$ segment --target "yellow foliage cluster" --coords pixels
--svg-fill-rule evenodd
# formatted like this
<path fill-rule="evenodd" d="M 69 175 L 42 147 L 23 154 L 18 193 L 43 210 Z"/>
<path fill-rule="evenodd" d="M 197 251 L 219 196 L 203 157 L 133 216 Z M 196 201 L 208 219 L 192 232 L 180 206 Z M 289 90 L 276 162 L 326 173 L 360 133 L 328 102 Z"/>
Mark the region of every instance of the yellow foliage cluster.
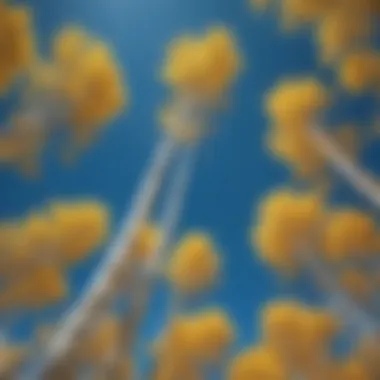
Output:
<path fill-rule="evenodd" d="M 322 242 L 321 247 L 326 259 L 333 263 L 349 262 L 350 259 L 355 259 L 358 263 L 366 259 L 374 257 L 379 248 L 379 242 L 378 227 L 374 219 L 369 215 L 359 210 L 353 209 L 338 209 L 330 212 L 325 221 L 322 231 Z M 344 269 L 338 273 L 338 280 L 342 288 L 349 294 L 356 299 L 365 300 L 373 293 L 374 277 L 367 271 L 361 270 L 352 266 Z"/>
<path fill-rule="evenodd" d="M 342 7 L 334 10 L 326 14 L 320 21 L 315 32 L 317 44 L 319 49 L 321 61 L 326 64 L 330 64 L 339 61 L 348 52 L 356 46 L 360 46 L 360 42 L 365 41 L 371 34 L 371 26 L 370 13 L 366 12 L 352 12 L 347 9 Z"/>
<path fill-rule="evenodd" d="M 219 258 L 214 245 L 210 237 L 205 234 L 197 232 L 193 232 L 188 234 L 180 241 L 171 258 L 168 269 L 168 279 L 177 291 L 184 294 L 192 294 L 200 292 L 210 287 L 215 283 L 219 270 L 220 265 Z"/>
<path fill-rule="evenodd" d="M 233 359 L 229 369 L 228 380 L 247 380 L 257 378 L 266 378 L 276 380 L 286 380 L 297 374 L 313 379 L 315 374 L 322 369 L 321 364 L 325 362 L 329 347 L 338 330 L 338 324 L 332 316 L 322 310 L 314 308 L 292 301 L 277 301 L 270 304 L 263 310 L 261 324 L 263 337 L 259 344 L 246 350 Z"/>
<path fill-rule="evenodd" d="M 263 311 L 262 320 L 263 341 L 276 352 L 288 365 L 292 366 L 296 369 L 308 370 L 312 369 L 319 359 L 325 355 L 332 340 L 337 332 L 338 326 L 337 321 L 324 311 L 310 307 L 291 301 L 279 301 L 268 305 Z"/>
<path fill-rule="evenodd" d="M 70 26 L 66 27 L 57 34 L 53 46 L 53 53 L 54 61 L 61 67 L 68 69 L 74 69 L 74 67 L 81 59 L 84 50 L 86 50 L 91 42 L 90 38 L 87 34 L 81 27 L 77 26 Z"/>
<path fill-rule="evenodd" d="M 59 203 L 53 203 L 50 209 L 53 225 L 56 229 L 58 238 L 57 243 L 57 248 L 63 260 L 69 263 L 75 262 L 82 259 L 105 242 L 109 232 L 109 210 L 102 204 L 95 201 L 83 201 L 85 202 Z"/>
<path fill-rule="evenodd" d="M 228 371 L 227 380 L 243 380 L 260 379 L 283 380 L 287 380 L 288 378 L 286 373 L 286 369 L 279 357 L 274 351 L 266 347 L 252 347 L 241 353 L 233 360 Z"/>
<path fill-rule="evenodd" d="M 191 375 L 188 379 L 199 378 L 201 365 L 216 363 L 220 362 L 231 345 L 235 336 L 234 328 L 229 318 L 223 310 L 214 308 L 205 310 L 192 314 L 182 316 L 178 316 L 172 320 L 156 344 L 155 354 L 157 359 L 158 373 L 166 373 L 167 378 L 163 375 L 156 378 L 165 379 L 182 378 L 187 375 L 183 370 L 188 370 Z"/>
<path fill-rule="evenodd" d="M 242 68 L 242 58 L 235 39 L 230 30 L 222 26 L 215 26 L 210 28 L 203 35 L 182 35 L 176 38 L 169 44 L 161 76 L 163 80 L 172 90 L 172 98 L 159 113 L 159 119 L 163 128 L 172 138 L 181 143 L 190 144 L 202 137 L 210 121 L 210 117 L 216 110 L 224 107 L 226 103 L 226 95 Z"/>
<path fill-rule="evenodd" d="M 310 178 L 319 174 L 324 167 L 325 163 L 324 157 L 320 153 L 316 147 L 309 133 L 309 129 L 321 112 L 329 104 L 329 97 L 327 91 L 322 84 L 313 78 L 305 77 L 307 78 L 293 78 L 285 79 L 278 83 L 266 96 L 265 105 L 271 126 L 268 138 L 268 145 L 270 150 L 273 154 L 286 162 L 295 172 L 298 176 Z"/>
<path fill-rule="evenodd" d="M 221 359 L 228 348 L 232 343 L 234 339 L 234 328 L 229 318 L 226 313 L 219 309 L 212 309 L 203 311 L 191 317 L 188 321 L 188 331 L 193 331 L 194 335 L 190 333 L 188 338 L 192 337 L 193 341 L 190 345 L 193 349 L 193 355 L 198 355 L 200 359 L 211 362 L 215 362 Z"/>
<path fill-rule="evenodd" d="M 0 94 L 3 94 L 11 85 L 18 75 L 25 71 L 32 62 L 34 57 L 34 34 L 30 11 L 24 6 L 18 6 L 7 4 L 2 0 L 0 2 Z"/>
<path fill-rule="evenodd" d="M 303 269 L 306 263 L 302 259 L 303 255 L 318 253 L 329 264 L 343 264 L 343 270 L 338 268 L 336 275 L 341 288 L 354 297 L 362 300 L 373 294 L 374 275 L 365 270 L 356 269 L 355 265 L 373 259 L 379 248 L 379 237 L 377 223 L 371 216 L 357 209 L 340 207 L 328 210 L 324 205 L 322 197 L 316 193 L 294 191 L 284 188 L 269 194 L 260 205 L 257 220 L 251 232 L 251 239 L 255 252 L 267 263 L 284 274 L 294 274 Z"/>
<path fill-rule="evenodd" d="M 1 307 L 38 307 L 58 301 L 66 295 L 66 282 L 63 270 L 66 265 L 75 263 L 103 244 L 107 236 L 109 225 L 109 218 L 108 211 L 102 204 L 92 201 L 60 203 L 53 203 L 47 211 L 31 213 L 23 220 L 17 222 L 5 223 L 0 227 L 0 245 L 2 250 L 1 269 L 1 276 L 7 284 L 0 294 Z"/>
<path fill-rule="evenodd" d="M 43 308 L 44 306 L 56 303 L 63 299 L 67 294 L 67 285 L 65 276 L 62 270 L 53 264 L 41 265 L 24 274 L 22 277 L 13 282 L 5 289 L 0 294 L 0 306 L 8 308 L 10 307 L 19 308 Z"/>
<path fill-rule="evenodd" d="M 175 90 L 199 98 L 203 98 L 215 100 L 221 98 L 234 81 L 241 66 L 241 59 L 240 54 L 237 49 L 235 40 L 230 31 L 223 27 L 213 27 L 207 31 L 204 36 L 182 36 L 173 41 L 169 47 L 162 75 L 165 82 Z"/>
<path fill-rule="evenodd" d="M 321 110 L 328 105 L 329 97 L 327 92 L 323 85 L 317 79 L 310 77 L 299 77 L 297 78 L 289 78 L 283 79 L 266 95 L 266 109 L 269 117 L 273 124 L 281 130 L 292 131 L 306 128 L 306 126 L 312 122 Z"/>
<path fill-rule="evenodd" d="M 228 380 L 248 380 L 256 378 L 261 378 L 277 380 L 285 380 L 298 376 L 312 380 L 375 380 L 379 370 L 376 338 L 372 337 L 372 341 L 364 342 L 350 353 L 340 358 L 336 357 L 332 349 L 332 344 L 340 331 L 340 323 L 331 314 L 319 308 L 313 307 L 291 300 L 279 300 L 269 304 L 263 309 L 261 321 L 262 333 L 261 341 L 257 345 L 250 347 L 235 357 L 230 364 L 227 377 Z"/>
<path fill-rule="evenodd" d="M 371 90 L 379 91 L 379 80 L 380 76 L 379 53 L 362 47 L 371 46 L 376 30 L 376 24 L 380 15 L 379 4 L 377 0 L 283 0 L 276 3 L 280 8 L 280 13 L 283 25 L 288 30 L 297 28 L 302 25 L 312 25 L 320 61 L 324 64 L 337 66 L 338 75 L 342 86 L 350 92 L 355 93 Z M 269 5 L 276 1 L 264 0 L 249 0 L 254 9 L 261 10 L 267 9 Z"/>
<path fill-rule="evenodd" d="M 366 50 L 360 49 L 347 54 L 341 62 L 338 72 L 340 82 L 342 86 L 352 93 L 360 93 L 369 90 L 380 90 L 380 53 L 374 50 L 368 49 Z"/>
<path fill-rule="evenodd" d="M 305 179 L 319 179 L 325 174 L 326 164 L 325 156 L 320 151 L 311 132 L 311 128 L 325 109 L 330 104 L 331 98 L 326 89 L 319 81 L 311 77 L 300 77 L 283 79 L 266 95 L 265 104 L 266 111 L 269 118 L 270 127 L 267 138 L 267 145 L 272 153 L 287 164 L 298 177 Z M 336 145 L 352 160 L 356 160 L 362 147 L 362 143 L 358 131 L 358 127 L 352 124 L 344 124 L 336 127 L 330 134 Z"/>
<path fill-rule="evenodd" d="M 323 173 L 325 166 L 325 159 L 316 147 L 314 142 L 307 130 L 301 130 L 299 133 L 295 134 L 286 133 L 277 129 L 278 130 L 270 130 L 267 143 L 271 153 L 286 164 L 294 174 L 296 178 L 305 179 L 318 179 Z"/>
<path fill-rule="evenodd" d="M 80 28 L 73 26 L 67 26 L 55 38 L 53 46 L 53 57 L 62 78 L 61 85 L 65 96 L 69 103 L 71 111 L 70 121 L 74 126 L 79 141 L 86 141 L 98 127 L 117 115 L 123 108 L 128 100 L 120 69 L 117 64 L 110 49 L 106 44 L 91 37 Z"/>
<path fill-rule="evenodd" d="M 286 189 L 281 189 L 272 193 L 266 197 L 260 206 L 256 225 L 252 228 L 251 240 L 261 258 L 279 270 L 287 272 L 292 272 L 297 269 L 299 264 L 297 255 L 302 251 L 305 245 L 308 247 L 315 242 L 315 234 L 318 227 L 322 220 L 324 213 L 324 206 L 321 198 L 318 194 L 308 193 L 302 193 Z"/>
<path fill-rule="evenodd" d="M 379 241 L 377 224 L 371 216 L 359 210 L 350 208 L 338 209 L 333 210 L 329 213 L 324 225 L 323 232 L 323 251 L 328 259 L 334 261 L 340 261 L 351 257 L 364 258 L 377 251 Z"/>
<path fill-rule="evenodd" d="M 66 160 L 72 160 L 80 149 L 91 143 L 100 129 L 120 113 L 128 103 L 128 93 L 123 81 L 122 73 L 112 51 L 106 43 L 89 35 L 79 27 L 69 25 L 63 28 L 56 36 L 53 42 L 52 59 L 46 60 L 34 54 L 34 47 L 30 30 L 30 16 L 28 10 L 23 7 L 6 6 L 1 0 L 0 5 L 0 94 L 6 89 L 20 71 L 27 66 L 22 96 L 23 104 L 27 105 L 27 112 L 22 108 L 16 111 L 14 116 L 8 122 L 10 128 L 0 136 L 0 162 L 12 165 L 28 176 L 37 174 L 39 158 L 47 139 L 52 133 L 57 125 L 67 127 L 72 138 L 70 147 L 66 153 Z"/>

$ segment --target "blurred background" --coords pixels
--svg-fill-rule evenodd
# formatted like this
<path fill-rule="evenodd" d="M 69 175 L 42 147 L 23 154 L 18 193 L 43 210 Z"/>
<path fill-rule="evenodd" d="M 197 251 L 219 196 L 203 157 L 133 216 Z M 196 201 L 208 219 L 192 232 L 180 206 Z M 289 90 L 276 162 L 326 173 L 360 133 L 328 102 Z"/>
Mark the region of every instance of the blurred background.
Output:
<path fill-rule="evenodd" d="M 302 276 L 294 281 L 289 281 L 275 271 L 262 260 L 251 240 L 251 226 L 257 222 L 259 204 L 268 192 L 291 181 L 291 170 L 272 155 L 266 143 L 269 121 L 264 107 L 265 95 L 284 77 L 313 76 L 334 90 L 335 83 L 334 69 L 321 65 L 312 27 L 304 27 L 287 34 L 281 27 L 278 13 L 257 11 L 245 0 L 210 0 L 204 1 L 142 0 L 67 0 L 63 2 L 34 0 L 5 2 L 14 5 L 25 5 L 31 9 L 39 56 L 49 58 L 55 35 L 67 25 L 77 25 L 106 42 L 122 73 L 121 84 L 128 89 L 127 103 L 114 118 L 103 125 L 96 138 L 71 162 L 63 160 L 65 141 L 62 131 L 54 132 L 45 143 L 37 173 L 27 176 L 6 162 L 1 165 L 0 182 L 0 217 L 5 222 L 22 220 L 52 202 L 75 202 L 81 199 L 93 199 L 108 207 L 110 222 L 109 233 L 103 243 L 65 272 L 68 286 L 67 294 L 63 301 L 45 308 L 28 308 L 13 312 L 4 307 L 3 319 L 11 318 L 12 324 L 4 322 L 6 340 L 15 344 L 31 342 L 38 326 L 55 324 L 80 296 L 115 238 L 125 215 L 134 206 L 131 202 L 154 150 L 163 133 L 158 116 L 160 108 L 171 95 L 160 74 L 166 58 L 168 44 L 177 36 L 203 33 L 210 26 L 226 26 L 233 34 L 244 61 L 240 74 L 226 96 L 226 104 L 217 115 L 213 132 L 200 141 L 190 182 L 176 233 L 178 238 L 190 230 L 202 230 L 212 235 L 219 252 L 222 267 L 217 286 L 199 296 L 190 307 L 206 305 L 218 306 L 226 311 L 237 328 L 236 352 L 258 340 L 261 334 L 260 311 L 265 303 L 278 298 L 295 298 L 308 304 L 325 305 L 326 296 L 309 276 Z M 327 110 L 326 119 L 331 124 L 355 124 L 357 141 L 374 130 L 377 108 L 376 97 L 371 93 L 351 94 L 342 90 L 333 106 Z M 170 308 L 171 296 L 167 283 L 159 279 L 153 289 L 136 343 L 135 359 L 143 369 L 151 366 L 147 348 L 165 325 Z M 334 186 L 329 197 L 334 204 L 356 207 L 377 217 L 372 204 L 343 178 L 334 174 L 331 180 Z M 1 127 L 5 135 L 11 117 L 20 109 L 20 84 L 16 84 L 0 98 Z M 378 144 L 374 132 L 360 157 L 360 166 L 370 170 L 375 179 L 378 171 Z M 152 215 L 153 219 L 160 217 L 161 196 Z M 80 233 L 74 239 L 82 239 Z"/>

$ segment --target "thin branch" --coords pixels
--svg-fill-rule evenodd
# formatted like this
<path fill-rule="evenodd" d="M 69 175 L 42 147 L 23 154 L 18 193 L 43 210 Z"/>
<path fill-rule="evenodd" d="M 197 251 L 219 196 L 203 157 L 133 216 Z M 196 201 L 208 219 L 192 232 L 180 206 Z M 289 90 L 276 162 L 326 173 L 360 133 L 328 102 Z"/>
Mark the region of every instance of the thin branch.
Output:
<path fill-rule="evenodd" d="M 315 126 L 310 129 L 310 132 L 319 151 L 326 157 L 328 161 L 337 172 L 340 175 L 353 186 L 356 191 L 365 196 L 376 208 L 380 208 L 380 186 L 372 179 L 371 175 L 367 173 L 352 162 L 332 140 L 324 130 L 321 127 Z"/>

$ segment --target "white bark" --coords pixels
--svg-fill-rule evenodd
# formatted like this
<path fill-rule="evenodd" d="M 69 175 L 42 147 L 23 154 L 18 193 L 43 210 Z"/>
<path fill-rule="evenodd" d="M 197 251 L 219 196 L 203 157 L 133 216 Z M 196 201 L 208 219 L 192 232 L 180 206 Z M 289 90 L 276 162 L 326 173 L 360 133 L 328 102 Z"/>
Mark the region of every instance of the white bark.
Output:
<path fill-rule="evenodd" d="M 332 140 L 324 130 L 316 125 L 309 130 L 319 151 L 324 155 L 335 171 L 353 186 L 355 190 L 367 198 L 376 208 L 380 208 L 380 185 L 374 181 L 370 174 L 367 173 L 352 162 Z"/>

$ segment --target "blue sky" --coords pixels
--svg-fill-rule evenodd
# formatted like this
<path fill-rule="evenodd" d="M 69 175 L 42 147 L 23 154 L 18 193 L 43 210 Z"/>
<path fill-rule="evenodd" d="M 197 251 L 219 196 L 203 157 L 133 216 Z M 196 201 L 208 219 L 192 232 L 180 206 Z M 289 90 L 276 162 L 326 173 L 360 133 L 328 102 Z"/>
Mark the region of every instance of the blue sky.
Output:
<path fill-rule="evenodd" d="M 95 197 L 107 203 L 112 210 L 115 230 L 138 182 L 139 177 L 160 134 L 156 119 L 157 110 L 169 92 L 159 81 L 159 72 L 167 43 L 178 34 L 201 31 L 210 25 L 224 23 L 234 31 L 245 59 L 245 69 L 231 94 L 231 107 L 220 118 L 218 133 L 202 143 L 197 160 L 197 164 L 181 225 L 181 231 L 191 228 L 202 228 L 212 233 L 221 248 L 224 262 L 224 271 L 221 285 L 212 298 L 230 312 L 239 324 L 240 343 L 248 343 L 257 337 L 257 311 L 262 303 L 286 290 L 280 280 L 253 256 L 248 239 L 248 229 L 258 202 L 265 192 L 288 179 L 288 171 L 268 155 L 264 145 L 266 122 L 262 109 L 262 98 L 264 91 L 272 86 L 282 75 L 315 72 L 315 55 L 308 31 L 284 38 L 271 15 L 260 16 L 250 13 L 246 0 L 67 0 L 63 1 L 35 0 L 28 3 L 33 7 L 42 51 L 48 54 L 50 40 L 55 31 L 67 23 L 78 23 L 111 43 L 122 65 L 131 95 L 130 108 L 115 121 L 108 125 L 99 139 L 79 159 L 73 167 L 66 167 L 59 161 L 58 141 L 50 143 L 43 160 L 42 177 L 36 181 L 27 181 L 11 170 L 2 169 L 0 173 L 1 196 L 0 201 L 0 217 L 21 216 L 52 198 L 66 198 Z M 161 289 L 153 296 L 152 309 L 145 326 L 145 335 L 149 336 L 161 324 L 164 313 L 162 302 L 165 297 Z M 72 274 L 72 298 L 76 296 L 98 261 L 100 253 Z M 342 107 L 337 114 L 338 118 L 367 117 L 366 103 L 362 101 L 355 108 L 350 104 Z M 7 106 L 0 107 L 1 118 L 6 116 Z M 368 162 L 375 162 L 375 156 L 370 155 Z"/>

